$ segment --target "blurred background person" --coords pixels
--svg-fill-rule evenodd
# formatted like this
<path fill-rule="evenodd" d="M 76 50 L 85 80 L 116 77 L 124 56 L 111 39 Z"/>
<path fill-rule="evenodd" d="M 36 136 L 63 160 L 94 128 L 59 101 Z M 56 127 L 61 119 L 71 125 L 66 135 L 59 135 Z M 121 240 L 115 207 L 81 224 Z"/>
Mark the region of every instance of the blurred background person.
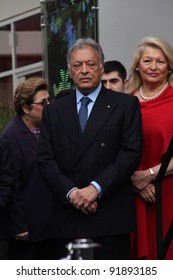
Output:
<path fill-rule="evenodd" d="M 118 61 L 114 60 L 110 61 L 106 61 L 104 64 L 104 71 L 101 79 L 104 86 L 108 89 L 110 89 L 114 91 L 125 92 L 128 85 L 127 73 L 126 69 L 122 63 Z"/>
<path fill-rule="evenodd" d="M 143 124 L 143 142 L 144 142 L 142 159 L 139 167 L 132 177 L 132 180 L 136 193 L 137 231 L 134 237 L 133 252 L 134 258 L 141 259 L 157 259 L 156 228 L 155 186 L 154 181 L 160 168 L 162 160 L 167 149 L 173 134 L 173 48 L 164 40 L 160 38 L 150 37 L 145 37 L 138 45 L 134 54 L 131 65 L 129 85 L 128 91 L 139 99 L 141 108 Z M 171 160 L 162 183 L 162 198 L 163 236 L 167 233 L 170 224 L 173 218 L 173 160 Z M 173 240 L 166 255 L 166 259 L 173 259 Z"/>
<path fill-rule="evenodd" d="M 49 95 L 46 81 L 40 77 L 35 77 L 28 79 L 18 85 L 14 94 L 14 107 L 17 115 L 8 123 L 3 132 L 3 136 L 7 137 L 13 162 L 13 168 L 15 180 L 15 192 L 9 207 L 11 220 L 10 223 L 10 229 L 13 237 L 9 243 L 9 259 L 53 259 L 54 246 L 53 215 L 53 207 L 52 196 L 39 173 L 37 165 L 36 157 L 38 141 L 42 116 L 43 107 L 49 103 Z"/>
<path fill-rule="evenodd" d="M 12 168 L 12 162 L 10 157 L 9 148 L 9 147 L 5 138 L 0 137 L 0 260 L 4 260 L 8 259 L 8 241 L 9 237 L 8 222 L 8 218 L 7 207 L 12 195 L 13 185 L 14 187 Z"/>

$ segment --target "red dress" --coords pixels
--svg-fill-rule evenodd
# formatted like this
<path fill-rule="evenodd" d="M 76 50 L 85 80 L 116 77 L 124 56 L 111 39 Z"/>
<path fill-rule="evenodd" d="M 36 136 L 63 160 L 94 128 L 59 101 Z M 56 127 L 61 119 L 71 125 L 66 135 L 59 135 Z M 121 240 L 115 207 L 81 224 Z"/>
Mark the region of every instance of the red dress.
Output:
<path fill-rule="evenodd" d="M 141 163 L 138 170 L 144 170 L 157 165 L 161 162 L 163 156 L 166 151 L 173 133 L 173 88 L 169 85 L 160 96 L 152 100 L 140 103 L 142 115 L 144 145 Z M 137 227 L 132 244 L 132 254 L 134 259 L 157 259 L 156 234 L 156 211 L 154 203 L 145 202 L 137 193 L 136 196 Z M 162 190 L 163 224 L 163 236 L 166 234 L 173 217 L 173 175 L 164 177 L 162 184 Z M 173 259 L 173 239 L 165 258 L 166 259 Z"/>

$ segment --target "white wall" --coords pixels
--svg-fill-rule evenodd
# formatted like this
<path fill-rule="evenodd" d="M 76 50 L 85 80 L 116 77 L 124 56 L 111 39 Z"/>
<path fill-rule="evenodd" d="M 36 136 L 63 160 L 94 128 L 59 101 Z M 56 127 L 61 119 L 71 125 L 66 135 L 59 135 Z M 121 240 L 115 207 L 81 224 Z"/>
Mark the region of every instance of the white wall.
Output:
<path fill-rule="evenodd" d="M 40 7 L 40 0 L 0 0 L 0 22 L 4 20 L 6 20 L 10 18 L 21 14 L 32 10 Z"/>
<path fill-rule="evenodd" d="M 105 60 L 114 60 L 112 59 L 120 60 L 126 67 L 128 71 L 130 66 L 132 56 L 137 45 L 140 39 L 144 37 L 149 35 L 154 36 L 161 37 L 166 40 L 173 45 L 173 0 L 103 0 L 98 0 L 99 4 L 99 41 L 103 48 L 105 55 Z"/>

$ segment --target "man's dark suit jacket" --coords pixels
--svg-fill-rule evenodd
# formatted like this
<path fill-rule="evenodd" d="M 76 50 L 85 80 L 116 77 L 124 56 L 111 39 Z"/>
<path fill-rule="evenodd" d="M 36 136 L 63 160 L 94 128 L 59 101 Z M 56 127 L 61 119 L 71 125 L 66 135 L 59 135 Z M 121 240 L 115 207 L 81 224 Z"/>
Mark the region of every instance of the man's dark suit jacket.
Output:
<path fill-rule="evenodd" d="M 8 218 L 7 207 L 10 200 L 11 199 L 14 186 L 12 168 L 12 163 L 6 139 L 1 137 L 0 138 L 0 240 L 4 240 L 8 239 L 9 235 L 8 226 Z"/>
<path fill-rule="evenodd" d="M 37 241 L 49 238 L 54 236 L 53 227 L 53 208 L 52 195 L 40 175 L 36 158 L 38 143 L 38 141 L 35 136 L 27 127 L 23 122 L 20 117 L 16 116 L 7 124 L 3 132 L 3 134 L 8 140 L 10 147 L 13 163 L 13 168 L 15 179 L 15 192 L 9 207 L 11 219 L 10 227 L 12 236 L 29 230 L 29 241 Z"/>
<path fill-rule="evenodd" d="M 46 107 L 43 113 L 43 119 L 38 151 L 38 158 L 41 173 L 55 197 L 57 214 L 56 218 L 57 226 L 57 234 L 59 237 L 74 238 L 80 238 L 104 236 L 129 233 L 135 229 L 135 214 L 134 197 L 130 178 L 140 163 L 142 147 L 142 139 L 140 107 L 138 99 L 129 95 L 110 91 L 102 87 L 102 88 L 93 107 L 83 134 L 81 132 L 78 117 L 75 92 L 69 95 L 61 98 Z M 96 213 L 87 215 L 76 209 L 67 201 L 66 196 L 70 189 L 76 186 L 80 188 L 89 185 L 94 180 L 102 187 L 102 195 L 98 200 L 98 208 Z"/>

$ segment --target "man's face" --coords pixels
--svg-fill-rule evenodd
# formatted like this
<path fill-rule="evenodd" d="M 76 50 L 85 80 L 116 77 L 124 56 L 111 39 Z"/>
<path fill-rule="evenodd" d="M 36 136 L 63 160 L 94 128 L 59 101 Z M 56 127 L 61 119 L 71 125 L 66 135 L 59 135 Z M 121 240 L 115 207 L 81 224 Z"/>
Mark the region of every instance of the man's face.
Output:
<path fill-rule="evenodd" d="M 101 80 L 101 77 L 103 73 L 103 65 L 101 64 L 100 57 L 96 50 L 89 46 L 87 46 L 81 49 L 76 49 L 72 52 L 70 61 L 70 65 L 69 69 L 70 73 L 70 76 L 73 80 L 77 88 L 85 95 L 87 95 L 97 88 Z"/>
<path fill-rule="evenodd" d="M 114 91 L 124 92 L 125 88 L 123 87 L 125 86 L 123 81 L 119 75 L 120 74 L 116 71 L 113 71 L 109 73 L 103 73 L 102 78 L 101 77 L 103 85 L 108 89 L 110 89 Z"/>

